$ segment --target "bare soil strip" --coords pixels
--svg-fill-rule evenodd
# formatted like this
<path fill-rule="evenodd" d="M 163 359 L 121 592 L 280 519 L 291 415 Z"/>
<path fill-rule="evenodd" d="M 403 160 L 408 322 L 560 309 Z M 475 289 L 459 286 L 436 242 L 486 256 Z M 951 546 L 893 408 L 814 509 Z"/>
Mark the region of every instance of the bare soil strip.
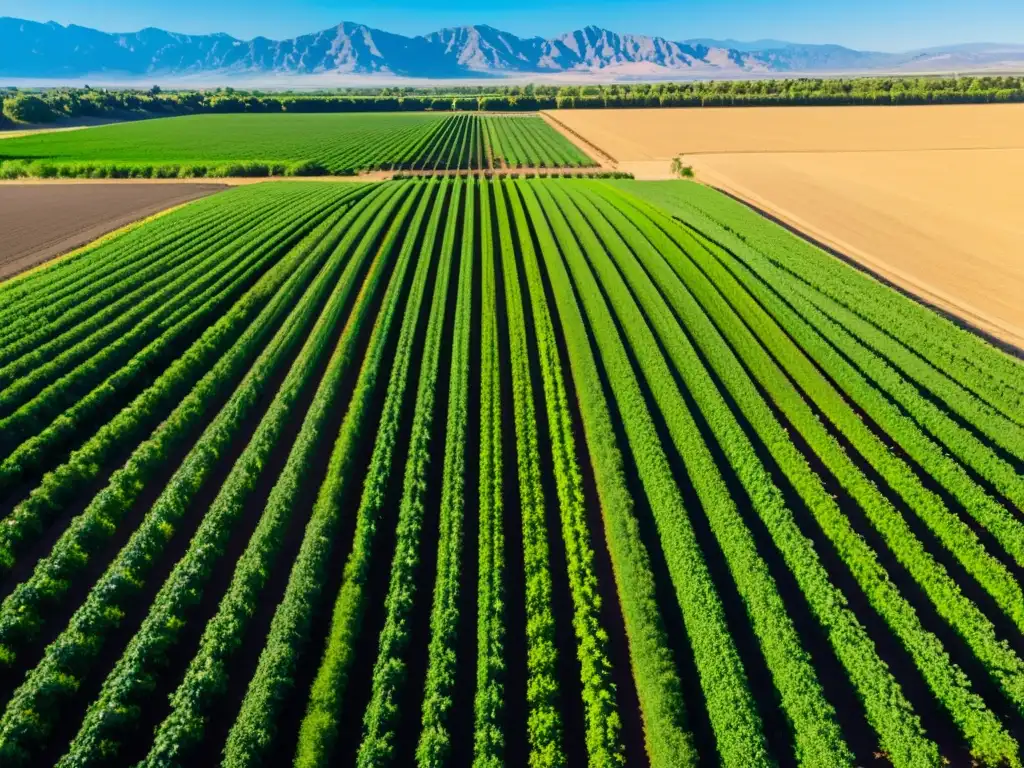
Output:
<path fill-rule="evenodd" d="M 0 280 L 4 280 L 95 240 L 110 232 L 164 210 L 225 189 L 223 184 L 194 183 L 188 184 L 166 185 L 156 184 L 40 184 L 0 185 Z"/>

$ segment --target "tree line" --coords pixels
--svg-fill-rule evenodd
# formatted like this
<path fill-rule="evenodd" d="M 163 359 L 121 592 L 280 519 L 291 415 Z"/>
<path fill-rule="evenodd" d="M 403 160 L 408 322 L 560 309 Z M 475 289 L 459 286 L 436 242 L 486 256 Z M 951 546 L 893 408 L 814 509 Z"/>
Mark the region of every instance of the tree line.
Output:
<path fill-rule="evenodd" d="M 91 117 L 122 117 L 129 112 L 153 117 L 208 113 L 484 111 L 533 111 L 543 109 L 659 107 L 800 106 L 827 105 L 886 105 L 1024 102 L 1024 76 L 965 76 L 961 77 L 912 77 L 816 78 L 591 85 L 459 86 L 428 88 L 401 87 L 363 89 L 349 88 L 309 93 L 248 91 L 228 87 L 208 90 L 128 90 L 84 87 L 37 90 L 0 89 L 4 107 L 0 125 L 12 122 L 44 123 L 66 118 Z"/>

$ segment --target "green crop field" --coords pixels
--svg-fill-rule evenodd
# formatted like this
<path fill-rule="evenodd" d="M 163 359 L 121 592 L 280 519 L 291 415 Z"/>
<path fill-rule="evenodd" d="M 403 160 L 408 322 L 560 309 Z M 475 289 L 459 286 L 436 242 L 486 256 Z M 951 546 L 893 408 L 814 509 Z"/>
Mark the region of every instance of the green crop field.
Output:
<path fill-rule="evenodd" d="M 258 184 L 208 197 L 0 287 L 0 766 L 289 766 L 657 766 L 1021 766 L 1024 707 L 1024 364 L 713 190 L 692 183 L 447 177 L 368 184 Z M 511 164 L 524 156 L 534 122 L 412 119 L 428 145 L 455 146 L 443 130 L 473 131 Z M 172 120 L 123 130 L 163 130 Z"/>
<path fill-rule="evenodd" d="M 0 178 L 26 176 L 83 177 L 187 177 L 350 174 L 366 170 L 462 170 L 513 167 L 577 168 L 595 163 L 539 117 L 430 113 L 406 114 L 250 114 L 204 115 L 143 121 L 3 140 L 0 146 Z"/>

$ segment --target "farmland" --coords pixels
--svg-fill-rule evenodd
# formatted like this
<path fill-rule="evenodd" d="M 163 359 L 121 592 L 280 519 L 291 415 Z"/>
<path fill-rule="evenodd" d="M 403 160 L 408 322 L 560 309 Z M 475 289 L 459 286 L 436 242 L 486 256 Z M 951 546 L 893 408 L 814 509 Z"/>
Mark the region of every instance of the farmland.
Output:
<path fill-rule="evenodd" d="M 26 176 L 81 177 L 210 177 L 289 175 L 348 175 L 367 170 L 459 170 L 526 167 L 571 168 L 595 165 L 588 157 L 536 115 L 498 115 L 417 113 L 409 114 L 301 114 L 204 115 L 144 121 L 7 139 L 0 148 L 0 178 Z"/>
<path fill-rule="evenodd" d="M 95 185 L 63 185 L 59 188 L 39 186 L 16 188 L 12 186 L 0 187 L 0 229 L 3 233 L 3 245 L 0 251 L 0 279 L 7 278 L 80 246 L 90 243 L 106 233 L 169 208 L 223 189 L 220 185 L 209 184 L 143 185 L 121 186 L 103 183 Z"/>
<path fill-rule="evenodd" d="M 1024 204 L 1024 192 L 1015 181 L 1024 169 L 1024 105 L 956 106 L 937 107 L 800 109 L 558 111 L 555 118 L 617 160 L 617 167 L 641 178 L 666 178 L 669 160 L 680 153 L 702 181 L 733 194 L 870 269 L 874 273 L 1002 341 L 1024 347 L 1024 318 L 1020 297 L 1024 291 L 1024 268 L 1019 257 L 1024 221 L 1017 213 Z"/>
<path fill-rule="evenodd" d="M 841 766 L 1020 765 L 1024 718 L 1024 365 L 711 189 L 691 183 L 448 177 L 369 184 L 313 182 L 243 186 L 203 199 L 0 288 L 0 764 L 11 765 L 456 765 Z"/>

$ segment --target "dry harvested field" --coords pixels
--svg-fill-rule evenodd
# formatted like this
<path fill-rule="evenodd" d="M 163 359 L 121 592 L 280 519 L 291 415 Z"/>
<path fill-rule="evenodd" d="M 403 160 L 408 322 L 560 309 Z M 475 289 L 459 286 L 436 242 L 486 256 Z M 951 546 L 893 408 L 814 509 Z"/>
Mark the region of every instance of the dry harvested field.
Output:
<path fill-rule="evenodd" d="M 701 179 L 744 199 L 855 260 L 889 280 L 1003 340 L 1024 348 L 1024 223 L 1024 188 L 1018 183 L 1024 172 L 1024 149 L 1010 150 L 728 155 L 701 156 L 693 162 Z"/>
<path fill-rule="evenodd" d="M 83 184 L 77 183 L 49 184 L 3 184 L 0 189 L 0 280 L 12 276 L 94 240 L 109 232 L 168 208 L 220 191 L 224 185 L 204 183 L 166 185 L 149 183 L 127 185 L 112 183 Z"/>
<path fill-rule="evenodd" d="M 736 195 L 968 323 L 1018 347 L 1024 347 L 1024 257 L 1022 253 L 1024 191 L 1018 181 L 1024 168 L 1024 105 L 957 105 L 930 107 L 753 108 L 749 109 L 562 111 L 556 116 L 569 128 L 616 159 L 621 169 L 633 171 L 639 177 L 660 175 L 673 155 L 683 154 L 702 180 Z"/>
<path fill-rule="evenodd" d="M 669 159 L 680 154 L 778 152 L 831 152 L 957 149 L 1003 149 L 1024 147 L 1024 104 L 1004 105 L 953 105 L 914 107 L 850 107 L 594 110 L 561 110 L 552 114 L 557 120 L 621 162 Z"/>

